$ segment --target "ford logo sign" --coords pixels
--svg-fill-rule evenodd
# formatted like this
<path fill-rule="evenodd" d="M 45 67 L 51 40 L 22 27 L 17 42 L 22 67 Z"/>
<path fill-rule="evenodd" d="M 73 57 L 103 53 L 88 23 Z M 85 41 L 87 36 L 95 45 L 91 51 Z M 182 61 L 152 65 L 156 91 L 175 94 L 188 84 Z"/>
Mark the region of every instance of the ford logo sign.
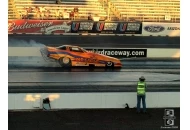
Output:
<path fill-rule="evenodd" d="M 165 30 L 166 29 L 162 26 L 156 25 L 148 25 L 150 26 L 145 26 L 144 29 L 145 31 L 155 33 L 161 32 Z"/>

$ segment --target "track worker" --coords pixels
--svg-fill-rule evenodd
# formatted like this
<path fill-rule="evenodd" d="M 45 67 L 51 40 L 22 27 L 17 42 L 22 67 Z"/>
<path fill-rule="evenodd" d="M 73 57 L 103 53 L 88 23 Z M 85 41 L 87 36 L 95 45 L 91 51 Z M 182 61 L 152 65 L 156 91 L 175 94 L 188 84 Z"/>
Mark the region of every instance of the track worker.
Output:
<path fill-rule="evenodd" d="M 139 79 L 138 83 L 137 84 L 137 113 L 140 113 L 141 100 L 142 98 L 143 112 L 144 113 L 146 113 L 146 89 L 147 87 L 144 76 L 141 76 Z"/>

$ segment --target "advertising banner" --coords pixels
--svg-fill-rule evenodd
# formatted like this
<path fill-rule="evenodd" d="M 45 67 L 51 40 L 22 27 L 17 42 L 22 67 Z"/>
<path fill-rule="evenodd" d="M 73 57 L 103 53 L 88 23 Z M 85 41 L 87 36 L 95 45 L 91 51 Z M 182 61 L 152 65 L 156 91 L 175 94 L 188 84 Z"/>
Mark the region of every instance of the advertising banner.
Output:
<path fill-rule="evenodd" d="M 85 48 L 86 50 L 94 52 L 105 55 L 118 58 L 125 58 L 140 57 L 147 57 L 147 49 L 99 49 Z"/>
<path fill-rule="evenodd" d="M 142 34 L 142 23 L 136 22 L 104 22 L 84 21 L 74 21 L 54 20 L 9 20 L 8 23 L 8 32 L 11 33 L 42 33 L 46 34 L 57 33 L 63 34 L 61 33 L 101 33 L 105 34 L 109 33 L 114 34 Z"/>
<path fill-rule="evenodd" d="M 71 32 L 76 33 L 102 33 L 121 34 L 141 34 L 142 32 L 142 23 L 136 22 L 132 23 L 134 22 L 100 22 L 86 21 L 88 22 L 80 21 L 75 21 L 77 22 L 72 22 L 71 31 Z"/>
<path fill-rule="evenodd" d="M 57 33 L 67 33 L 71 31 L 71 21 L 54 20 L 9 20 L 8 23 L 8 32 L 11 33 L 42 33 L 46 34 Z"/>
<path fill-rule="evenodd" d="M 165 35 L 172 36 L 180 36 L 180 23 L 161 23 L 147 22 L 143 22 L 142 29 L 142 34 L 145 36 L 151 36 L 149 35 L 156 36 L 167 36 Z"/>

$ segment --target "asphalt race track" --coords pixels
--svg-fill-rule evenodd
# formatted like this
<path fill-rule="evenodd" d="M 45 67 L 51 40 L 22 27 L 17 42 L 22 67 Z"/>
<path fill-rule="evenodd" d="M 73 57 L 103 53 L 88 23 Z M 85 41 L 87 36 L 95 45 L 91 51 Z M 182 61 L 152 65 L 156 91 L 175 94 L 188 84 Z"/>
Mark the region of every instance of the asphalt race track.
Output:
<path fill-rule="evenodd" d="M 145 76 L 148 85 L 147 92 L 180 92 L 180 63 L 179 59 L 152 59 L 148 58 L 144 59 L 136 59 L 134 58 L 122 60 L 123 67 L 119 69 L 91 68 L 75 67 L 68 69 L 61 68 L 57 63 L 48 63 L 43 61 L 42 57 L 18 57 L 10 56 L 8 63 L 9 70 L 8 71 L 8 94 L 29 93 L 75 93 L 94 92 L 92 93 L 101 92 L 136 92 L 136 83 L 141 75 Z M 136 114 L 136 109 L 131 108 L 129 109 L 123 109 L 79 110 L 41 111 L 19 111 L 15 112 L 9 111 L 8 115 L 9 119 L 8 121 L 10 130 L 62 130 L 64 129 L 69 130 L 126 130 L 128 129 L 133 130 L 160 130 L 164 123 L 163 117 L 164 115 L 164 108 L 148 109 L 148 114 Z M 57 36 L 49 35 L 9 35 L 9 47 L 35 47 L 41 45 L 57 46 L 67 44 L 77 45 L 83 47 L 101 47 L 124 48 L 180 48 L 180 37 L 160 37 L 118 36 L 115 37 L 111 36 L 71 36 L 55 35 Z M 174 108 L 176 117 L 175 122 L 175 126 L 180 127 L 180 108 Z"/>
<path fill-rule="evenodd" d="M 142 58 L 140 59 L 132 58 L 130 59 L 121 59 L 122 67 L 122 69 L 179 69 L 180 65 L 180 63 L 179 59 L 152 59 Z M 9 57 L 8 60 L 9 69 L 13 69 L 20 68 L 24 69 L 28 68 L 29 69 L 31 68 L 45 70 L 47 71 L 52 70 L 64 71 L 63 67 L 62 69 L 59 63 L 55 61 L 51 62 L 52 61 L 46 61 L 41 57 Z M 79 69 L 80 71 L 82 67 L 77 67 L 75 68 L 81 68 Z M 73 70 L 72 68 L 71 70 Z M 50 69 L 47 69 L 48 68 Z"/>
<path fill-rule="evenodd" d="M 13 93 L 16 92 L 63 92 L 84 92 L 95 91 L 99 92 L 106 91 L 136 91 L 129 88 L 135 85 L 132 83 L 137 81 L 139 76 L 144 75 L 153 87 L 150 91 L 179 91 L 179 82 L 180 80 L 179 75 L 180 63 L 179 59 L 145 59 L 147 58 L 135 59 L 136 58 L 122 60 L 123 67 L 120 69 L 111 69 L 97 68 L 93 69 L 83 68 L 78 68 L 64 69 L 60 67 L 58 63 L 48 63 L 43 60 L 42 57 L 17 57 L 11 56 L 8 63 L 9 67 L 9 92 Z M 120 48 L 124 47 L 126 48 L 130 47 L 139 48 L 179 48 L 180 42 L 180 37 L 152 37 L 130 36 L 77 36 L 55 35 L 9 35 L 9 47 L 30 47 L 42 45 L 57 46 L 65 44 L 69 44 L 78 45 L 82 47 L 109 47 L 113 48 L 115 47 Z M 164 82 L 166 84 L 165 87 L 160 89 L 160 82 Z M 114 87 L 105 87 L 105 84 L 112 85 Z M 61 88 L 59 84 L 65 84 L 66 86 Z M 52 84 L 50 83 L 54 83 L 54 88 L 57 87 L 57 89 L 52 89 Z M 123 88 L 124 84 L 128 84 L 128 88 L 124 87 Z M 44 87 L 39 88 L 39 84 Z M 18 87 L 22 85 L 22 89 Z M 80 79 L 81 74 L 83 78 Z M 72 83 L 78 83 L 76 84 L 70 84 Z M 71 88 L 69 90 L 67 86 Z"/>
<path fill-rule="evenodd" d="M 66 44 L 73 45 L 77 45 L 83 47 L 98 47 L 127 48 L 180 48 L 180 38 L 178 37 L 154 37 L 130 36 L 76 36 L 58 35 L 8 35 L 8 39 L 9 47 L 20 46 L 20 47 L 25 46 L 35 46 L 36 43 L 51 46 L 58 46 Z M 29 44 L 24 44 L 27 42 Z"/>
<path fill-rule="evenodd" d="M 136 91 L 135 88 L 136 82 L 141 75 L 145 76 L 150 87 L 147 91 L 157 92 L 160 91 L 166 91 L 170 92 L 175 91 L 179 91 L 180 87 L 179 88 L 180 76 L 179 65 L 179 61 L 173 60 L 175 61 L 149 61 L 151 60 L 145 61 L 136 61 L 130 60 L 124 62 L 124 66 L 121 68 L 110 69 L 100 68 L 95 68 L 75 67 L 67 69 L 56 66 L 52 64 L 45 67 L 38 65 L 34 62 L 30 64 L 23 62 L 16 63 L 9 61 L 9 70 L 8 74 L 9 82 L 9 93 L 17 93 L 40 92 L 48 92 L 46 93 L 53 92 L 132 92 Z"/>

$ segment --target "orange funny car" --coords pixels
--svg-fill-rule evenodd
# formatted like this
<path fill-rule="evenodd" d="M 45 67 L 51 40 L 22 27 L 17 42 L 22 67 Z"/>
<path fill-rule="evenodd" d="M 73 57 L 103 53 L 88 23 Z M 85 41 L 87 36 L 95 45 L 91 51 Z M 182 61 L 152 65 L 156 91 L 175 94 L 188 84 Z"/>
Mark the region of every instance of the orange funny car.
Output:
<path fill-rule="evenodd" d="M 57 61 L 63 67 L 81 66 L 89 66 L 106 67 L 121 67 L 122 65 L 120 60 L 116 58 L 100 54 L 90 51 L 88 51 L 78 46 L 66 45 L 61 45 L 63 46 L 55 47 L 51 47 L 47 46 L 43 48 L 40 50 L 42 55 L 45 59 L 53 59 Z"/>

